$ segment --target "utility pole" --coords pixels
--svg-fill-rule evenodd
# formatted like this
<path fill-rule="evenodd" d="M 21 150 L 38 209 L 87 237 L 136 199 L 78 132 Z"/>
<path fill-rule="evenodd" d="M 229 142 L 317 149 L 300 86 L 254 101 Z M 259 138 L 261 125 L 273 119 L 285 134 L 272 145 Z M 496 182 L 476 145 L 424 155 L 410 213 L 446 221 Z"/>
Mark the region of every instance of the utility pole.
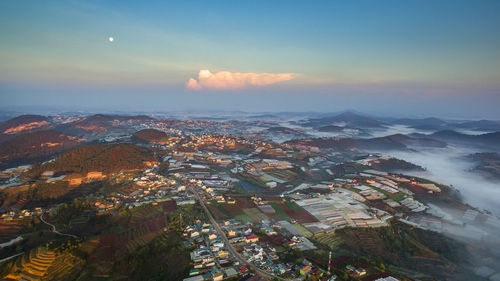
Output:
<path fill-rule="evenodd" d="M 331 259 L 332 253 L 330 250 L 329 255 L 328 270 L 328 275 L 331 275 Z"/>

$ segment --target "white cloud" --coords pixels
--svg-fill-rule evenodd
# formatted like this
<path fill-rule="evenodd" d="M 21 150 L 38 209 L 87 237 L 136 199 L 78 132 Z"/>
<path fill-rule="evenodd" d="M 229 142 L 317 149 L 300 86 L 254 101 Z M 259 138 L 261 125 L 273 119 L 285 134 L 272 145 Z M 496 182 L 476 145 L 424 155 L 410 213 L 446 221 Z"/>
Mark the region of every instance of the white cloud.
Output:
<path fill-rule="evenodd" d="M 190 78 L 186 84 L 186 88 L 190 90 L 200 90 L 204 89 L 213 90 L 240 90 L 255 87 L 260 87 L 290 80 L 296 77 L 296 75 L 291 73 L 280 73 L 276 74 L 268 73 L 236 73 L 225 71 L 214 73 L 212 73 L 208 70 L 199 70 L 198 79 Z"/>

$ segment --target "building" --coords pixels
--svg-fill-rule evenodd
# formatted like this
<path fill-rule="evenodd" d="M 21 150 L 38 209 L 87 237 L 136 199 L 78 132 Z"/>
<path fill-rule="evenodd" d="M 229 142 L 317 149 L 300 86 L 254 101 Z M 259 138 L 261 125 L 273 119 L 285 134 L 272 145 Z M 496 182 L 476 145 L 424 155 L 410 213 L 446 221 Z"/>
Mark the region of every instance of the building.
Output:
<path fill-rule="evenodd" d="M 255 235 L 249 235 L 245 237 L 246 244 L 247 243 L 254 243 L 259 241 L 259 238 Z"/>

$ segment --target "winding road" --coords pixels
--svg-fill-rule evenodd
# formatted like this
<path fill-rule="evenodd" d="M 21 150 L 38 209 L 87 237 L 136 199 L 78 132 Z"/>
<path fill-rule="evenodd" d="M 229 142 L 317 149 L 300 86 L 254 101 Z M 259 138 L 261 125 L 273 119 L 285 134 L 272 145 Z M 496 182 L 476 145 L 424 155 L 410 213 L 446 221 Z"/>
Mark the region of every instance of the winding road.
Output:
<path fill-rule="evenodd" d="M 250 270 L 254 272 L 260 276 L 268 279 L 277 280 L 287 281 L 288 280 L 272 274 L 259 268 L 253 264 L 249 262 L 237 252 L 227 238 L 225 234 L 220 226 L 206 206 L 205 203 L 192 185 L 189 186 L 195 196 L 202 206 L 210 221 L 214 227 L 218 234 L 226 245 L 229 251 L 242 265 L 246 265 Z"/>
<path fill-rule="evenodd" d="M 62 233 L 58 231 L 57 230 L 55 226 L 55 225 L 52 224 L 44 220 L 43 215 L 42 213 L 39 218 L 42 222 L 52 227 L 52 232 L 53 232 L 60 235 L 64 236 L 68 236 L 74 238 L 78 238 L 78 236 L 74 236 L 76 235 Z"/>

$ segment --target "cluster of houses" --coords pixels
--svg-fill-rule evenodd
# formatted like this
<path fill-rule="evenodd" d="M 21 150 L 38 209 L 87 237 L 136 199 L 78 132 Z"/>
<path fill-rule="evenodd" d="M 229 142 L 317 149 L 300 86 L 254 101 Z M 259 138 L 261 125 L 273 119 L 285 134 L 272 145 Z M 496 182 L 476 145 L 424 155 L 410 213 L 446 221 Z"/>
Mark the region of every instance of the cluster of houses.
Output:
<path fill-rule="evenodd" d="M 262 224 L 241 224 L 238 220 L 232 219 L 223 221 L 222 226 L 226 234 L 230 241 L 236 248 L 241 249 L 241 253 L 244 258 L 261 269 L 277 275 L 289 274 L 290 276 L 294 275 L 298 275 L 299 268 L 292 264 L 284 263 L 280 260 L 280 255 L 276 248 L 267 242 L 261 241 L 260 240 L 258 235 L 254 234 L 254 230 L 270 236 L 279 234 L 275 229 L 282 227 L 277 223 L 273 224 L 267 221 L 263 221 Z M 292 248 L 300 247 L 304 242 L 303 237 L 294 236 L 288 241 L 284 240 Z"/>
<path fill-rule="evenodd" d="M 0 219 L 9 220 L 15 219 L 18 218 L 22 218 L 37 215 L 39 215 L 43 213 L 43 209 L 39 207 L 36 207 L 32 209 L 15 210 L 11 210 L 7 212 L 5 212 L 0 215 Z"/>
<path fill-rule="evenodd" d="M 189 274 L 191 276 L 183 280 L 188 281 L 196 281 L 211 280 L 215 281 L 233 277 L 240 273 L 248 271 L 245 267 L 243 269 L 236 260 L 232 258 L 225 244 L 214 230 L 212 225 L 207 223 L 203 223 L 197 220 L 197 223 L 186 227 L 183 234 L 186 240 L 185 241 L 187 248 L 191 250 L 190 256 L 193 263 L 193 268 Z"/>

